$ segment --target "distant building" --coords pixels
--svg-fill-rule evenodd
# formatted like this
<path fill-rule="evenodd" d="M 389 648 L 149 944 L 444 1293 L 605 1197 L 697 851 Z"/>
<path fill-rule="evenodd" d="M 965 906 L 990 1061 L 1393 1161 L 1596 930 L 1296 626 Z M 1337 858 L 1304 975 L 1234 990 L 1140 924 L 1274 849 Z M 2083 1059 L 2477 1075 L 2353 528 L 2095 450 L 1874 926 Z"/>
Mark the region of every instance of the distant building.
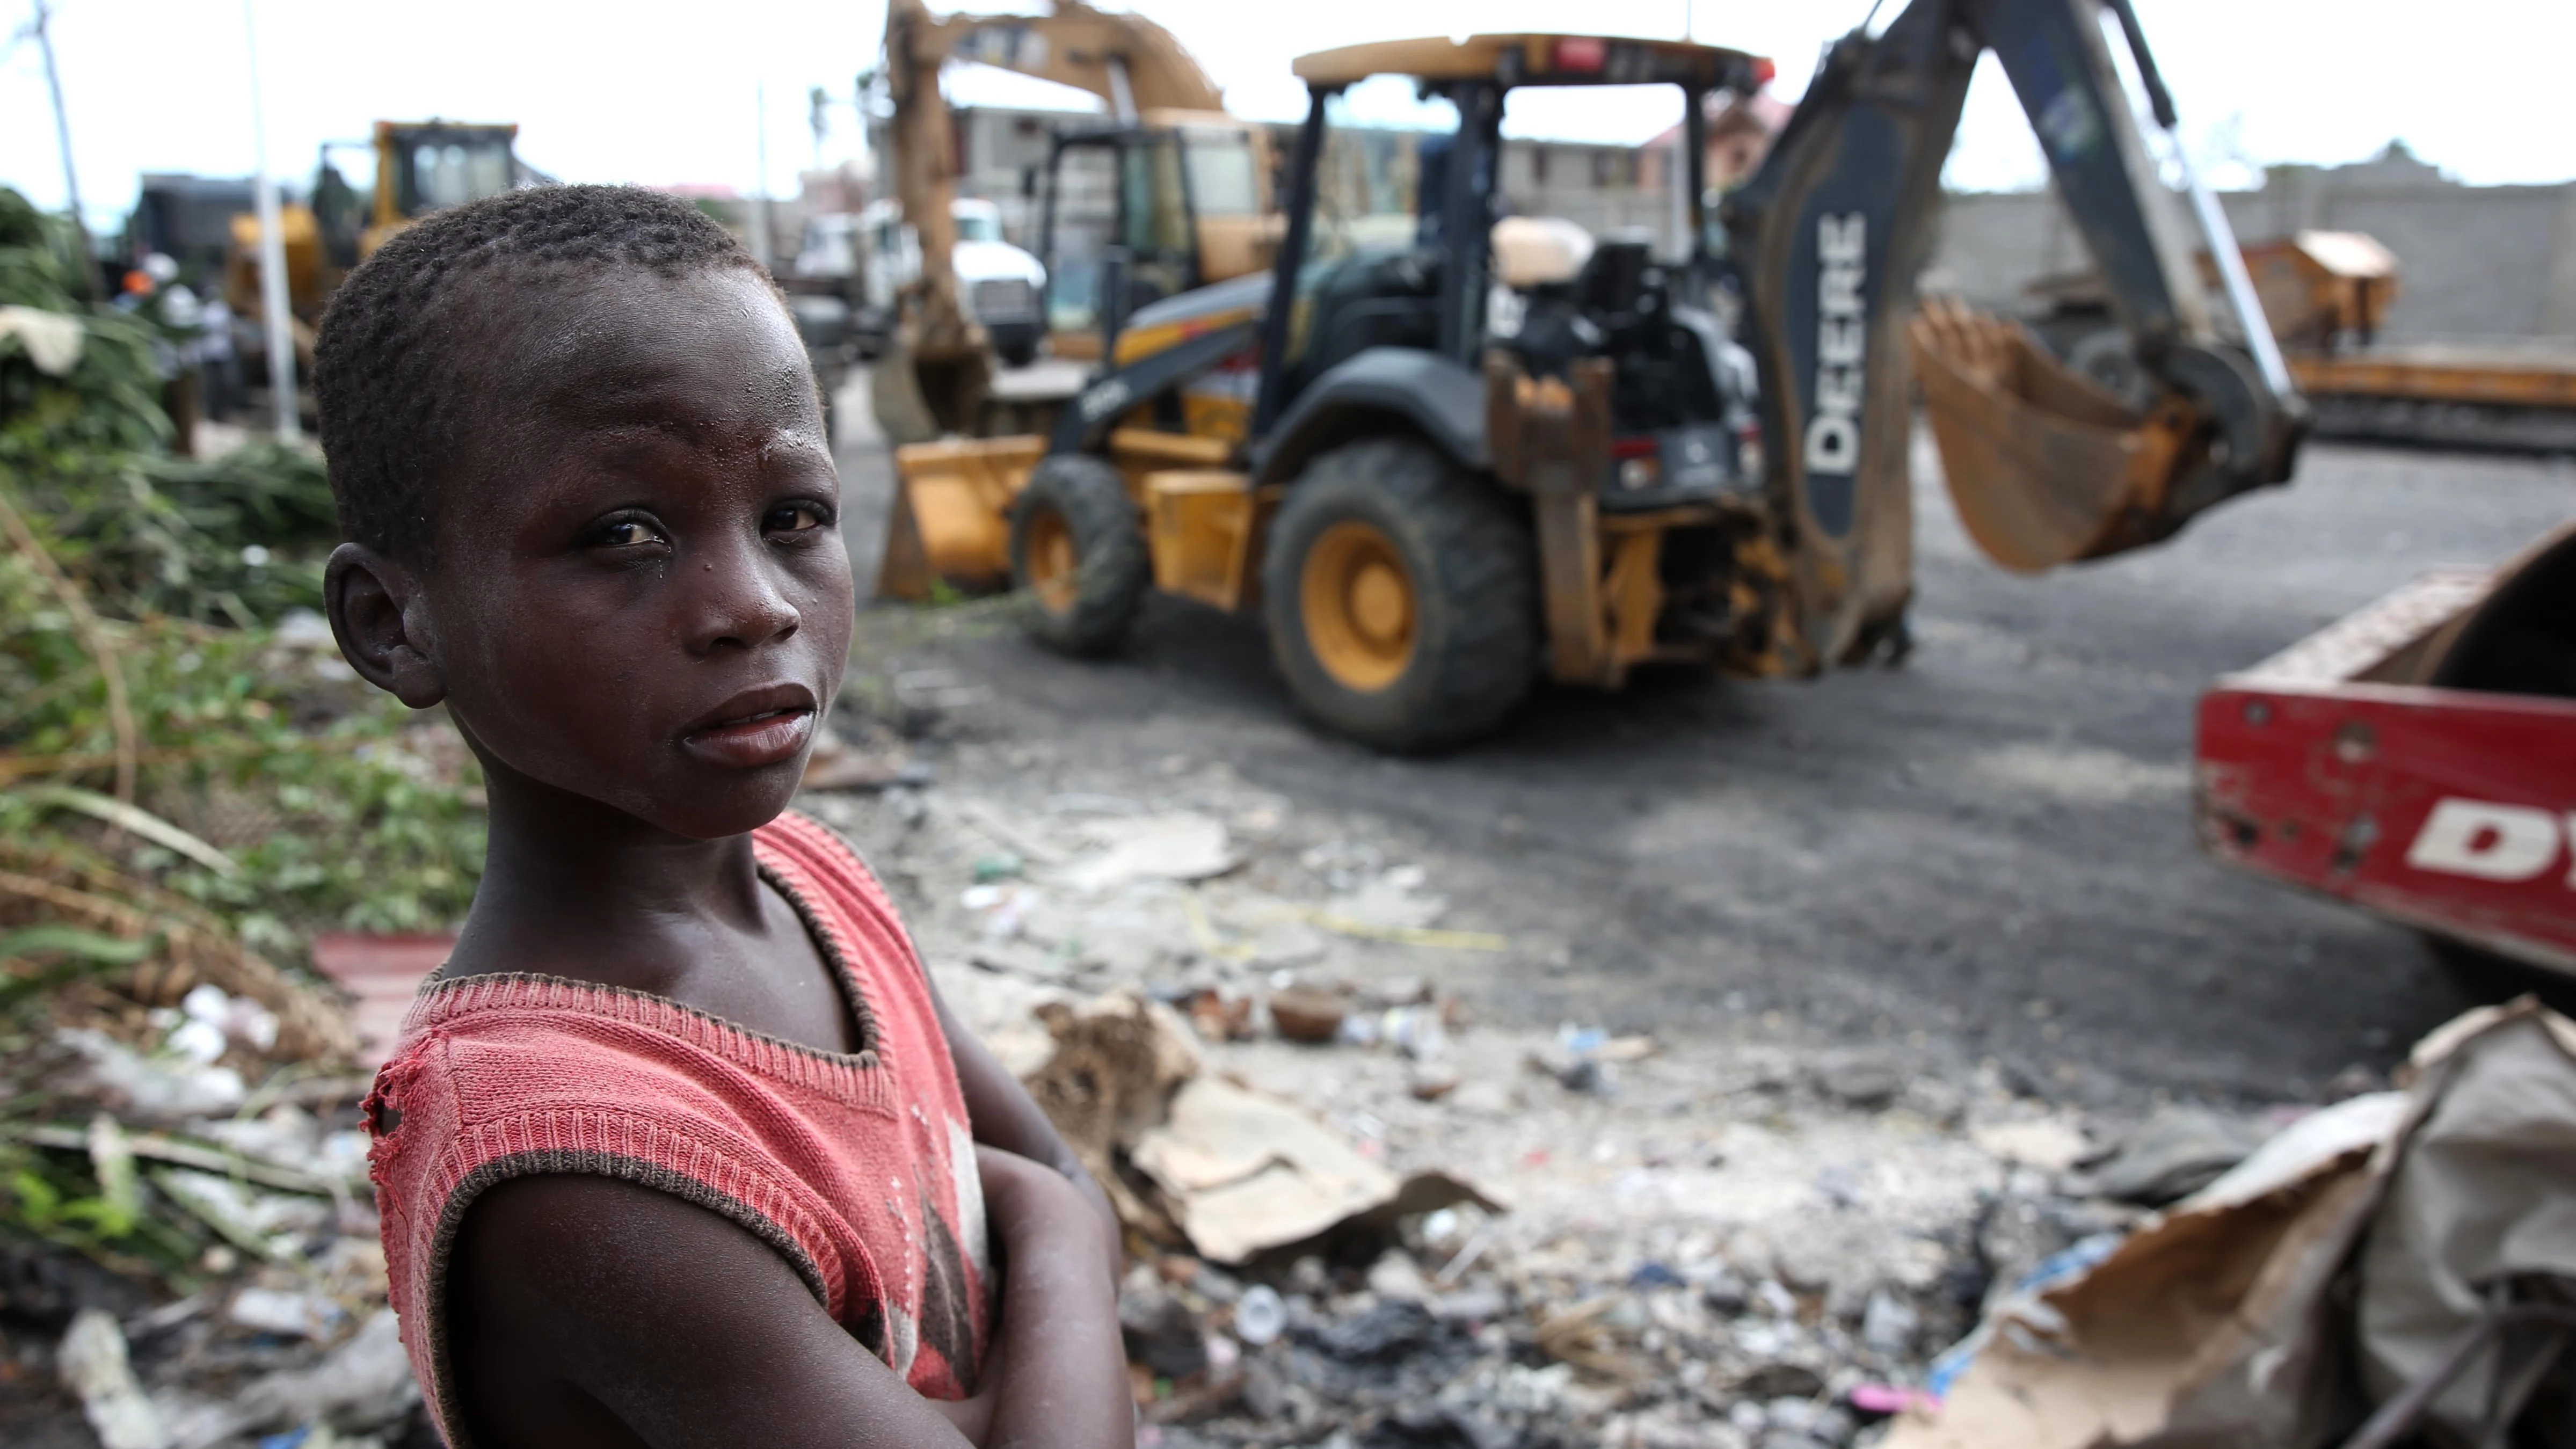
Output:
<path fill-rule="evenodd" d="M 2333 168 L 2289 164 L 2268 168 L 2260 189 L 2222 194 L 2222 204 L 2240 241 L 2266 240 L 2301 230 L 2355 231 L 2370 235 L 2395 253 L 2400 269 L 2399 291 L 2379 335 L 2393 341 L 2494 338 L 2576 337 L 2576 185 L 2467 186 L 2453 180 L 2394 141 L 2379 157 Z M 2088 269 L 2092 263 L 2053 191 L 1950 194 L 1924 288 L 1949 292 L 1979 307 L 2011 314 L 2032 308 L 2031 285 L 2043 278 Z"/>

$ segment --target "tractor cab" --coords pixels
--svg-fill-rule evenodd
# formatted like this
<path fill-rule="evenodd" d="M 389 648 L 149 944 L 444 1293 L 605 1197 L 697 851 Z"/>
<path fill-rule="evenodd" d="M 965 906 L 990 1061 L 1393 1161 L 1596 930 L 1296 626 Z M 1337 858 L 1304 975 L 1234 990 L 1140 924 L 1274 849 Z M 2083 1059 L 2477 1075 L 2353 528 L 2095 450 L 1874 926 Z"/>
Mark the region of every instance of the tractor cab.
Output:
<path fill-rule="evenodd" d="M 1265 474 L 1332 441 L 1332 434 L 1306 435 L 1316 413 L 1339 409 L 1352 372 L 1384 367 L 1392 354 L 1445 362 L 1481 432 L 1486 407 L 1479 375 L 1499 363 L 1543 389 L 1571 389 L 1596 376 L 1606 391 L 1610 462 L 1593 484 L 1604 511 L 1648 509 L 1721 496 L 1756 479 L 1753 365 L 1709 304 L 1719 270 L 1704 204 L 1707 99 L 1715 92 L 1749 93 L 1769 78 L 1769 62 L 1737 52 L 1692 44 L 1579 36 L 1502 35 L 1361 45 L 1304 57 L 1295 67 L 1310 89 L 1310 112 L 1289 168 L 1289 221 L 1277 275 L 1295 278 L 1295 303 L 1271 320 L 1252 435 L 1271 444 Z M 1505 215 L 1500 126 L 1512 94 L 1539 88 L 1666 85 L 1676 90 L 1685 130 L 1677 244 L 1661 252 L 1640 234 L 1596 236 L 1567 219 Z M 1412 135 L 1356 126 L 1349 93 L 1390 77 L 1412 86 L 1429 125 Z"/>
<path fill-rule="evenodd" d="M 432 120 L 423 123 L 376 121 L 371 141 L 327 140 L 320 147 L 309 204 L 286 206 L 282 221 L 293 311 L 310 326 L 343 277 L 397 232 L 432 211 L 487 197 L 544 178 L 515 157 L 516 124 L 475 124 Z M 259 238 L 256 216 L 243 211 L 231 218 L 233 252 L 228 283 L 237 310 L 257 306 Z M 351 184 L 335 156 L 352 152 L 370 153 L 374 179 L 366 192 Z"/>
<path fill-rule="evenodd" d="M 423 123 L 377 122 L 374 129 L 376 176 L 370 212 L 359 246 L 360 257 L 370 255 L 385 239 L 428 213 L 503 193 L 531 178 L 514 153 L 516 124 L 485 125 L 432 120 Z"/>
<path fill-rule="evenodd" d="M 1130 123 L 1058 128 L 1044 170 L 1029 177 L 1032 187 L 1043 181 L 1039 255 L 1047 276 L 1046 318 L 1053 349 L 1059 357 L 1101 359 L 1136 310 L 1212 283 L 1260 272 L 1271 263 L 1275 239 L 1267 148 L 1258 129 L 1220 113 L 1155 109 Z"/>

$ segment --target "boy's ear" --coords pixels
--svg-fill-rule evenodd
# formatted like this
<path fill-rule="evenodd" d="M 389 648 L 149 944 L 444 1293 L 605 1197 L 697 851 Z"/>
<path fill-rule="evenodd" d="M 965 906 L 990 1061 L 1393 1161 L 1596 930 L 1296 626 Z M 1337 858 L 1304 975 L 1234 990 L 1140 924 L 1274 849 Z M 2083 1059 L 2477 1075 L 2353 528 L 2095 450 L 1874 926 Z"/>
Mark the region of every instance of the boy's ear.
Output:
<path fill-rule="evenodd" d="M 326 608 L 334 636 L 345 659 L 363 678 L 415 709 L 426 709 L 443 701 L 446 691 L 443 675 L 436 662 L 426 601 L 414 571 L 364 545 L 343 542 L 329 557 L 324 581 Z"/>

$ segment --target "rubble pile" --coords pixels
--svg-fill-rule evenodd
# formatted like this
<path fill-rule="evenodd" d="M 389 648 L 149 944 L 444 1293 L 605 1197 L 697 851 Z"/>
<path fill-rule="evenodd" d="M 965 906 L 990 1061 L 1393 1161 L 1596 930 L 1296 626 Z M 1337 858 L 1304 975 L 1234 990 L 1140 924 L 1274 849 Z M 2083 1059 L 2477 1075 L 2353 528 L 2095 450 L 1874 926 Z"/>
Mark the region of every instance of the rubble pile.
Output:
<path fill-rule="evenodd" d="M 62 1002 L 8 1055 L 14 1092 L 0 1147 L 11 1173 L 9 1211 L 0 1225 L 1 1426 L 41 1444 L 79 1418 L 107 1449 L 208 1449 L 282 1435 L 299 1444 L 423 1443 L 418 1394 L 395 1334 L 365 1161 L 368 1142 L 358 1111 L 369 1082 L 348 1063 L 348 1027 L 337 1003 L 271 969 L 240 995 L 201 981 L 174 1007 L 101 1012 Z"/>
<path fill-rule="evenodd" d="M 801 804 L 855 839 L 900 897 L 943 997 L 1010 1065 L 1105 1187 L 1126 1231 L 1119 1315 L 1146 1446 L 1324 1445 L 1332 1449 L 1832 1449 L 1851 1444 L 2041 1443 L 2019 1408 L 2132 1372 L 2087 1326 L 2154 1304 L 2173 1254 L 2206 1243 L 2254 1263 L 2271 1241 L 2222 1236 L 2296 1201 L 2317 1225 L 2292 1282 L 2318 1282 L 2316 1244 L 2364 1231 L 2358 1206 L 2409 1097 L 2358 1077 L 2336 1083 L 2340 1106 L 2247 1113 L 2176 1103 L 2134 1121 L 2089 1120 L 1994 1064 L 1950 1071 L 1907 1041 L 1821 1048 L 1777 1034 L 1668 1034 L 1630 1024 L 1505 1025 L 1476 1009 L 1493 971 L 1545 970 L 1569 943 L 1515 939 L 1444 899 L 1435 875 L 1340 821 L 1305 819 L 1221 769 L 1174 765 L 1148 800 L 1062 790 L 1034 761 L 979 775 L 989 794 L 940 785 L 884 734 Z M 347 1020 L 338 1005 L 210 932 L 192 946 L 165 930 L 154 959 L 199 961 L 175 1003 L 104 976 L 11 1017 L 13 1096 L 0 1122 L 13 1214 L 0 1240 L 0 1428 L 11 1441 L 163 1449 L 433 1444 L 387 1311 Z M 2245 1305 L 2248 1329 L 2297 1320 L 2302 1300 L 2275 1295 Z M 2233 1378 L 2192 1380 L 2195 1405 L 2224 1401 Z"/>
<path fill-rule="evenodd" d="M 2012 1284 L 2095 1257 L 2149 1211 L 2224 1172 L 2275 1124 L 2185 1108 L 2118 1131 L 2016 1093 L 1992 1066 L 1958 1082 L 1899 1050 L 1818 1052 L 1775 1041 L 1691 1042 L 1576 1023 L 1534 1032 L 1479 1021 L 1472 995 L 1495 961 L 1562 952 L 1458 922 L 1427 872 L 1210 768 L 1174 762 L 1151 800 L 1052 790 L 1041 761 L 976 777 L 1032 787 L 1018 797 L 913 785 L 804 802 L 855 839 L 898 890 L 944 995 L 1014 1068 L 1108 1188 L 1130 1232 L 1121 1314 L 1148 1443 L 1376 1446 L 1833 1446 L 1923 1399 L 1939 1356 Z"/>

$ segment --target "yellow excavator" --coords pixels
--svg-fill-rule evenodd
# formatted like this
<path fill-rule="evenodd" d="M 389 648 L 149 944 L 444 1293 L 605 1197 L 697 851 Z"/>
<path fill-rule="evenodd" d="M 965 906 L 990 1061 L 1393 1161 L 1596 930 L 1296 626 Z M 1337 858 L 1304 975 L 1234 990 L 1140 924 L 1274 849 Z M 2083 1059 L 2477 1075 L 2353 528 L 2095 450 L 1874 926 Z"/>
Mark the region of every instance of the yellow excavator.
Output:
<path fill-rule="evenodd" d="M 309 203 L 283 205 L 280 216 L 290 306 L 299 328 L 299 350 L 306 350 L 324 304 L 346 274 L 393 235 L 432 211 L 493 195 L 541 177 L 520 161 L 515 152 L 516 124 L 475 124 L 434 119 L 421 122 L 377 121 L 370 140 L 324 142 Z M 234 215 L 226 280 L 227 303 L 243 316 L 257 315 L 260 295 L 260 228 L 255 213 Z M 371 150 L 375 171 L 371 193 L 362 198 L 346 181 L 332 159 L 334 151 Z"/>
<path fill-rule="evenodd" d="M 1904 647 L 1913 549 L 1909 454 L 1917 384 L 1966 531 L 2003 566 L 2033 572 L 2158 542 L 2224 499 L 2289 478 L 2305 417 L 2222 213 L 2195 179 L 2178 196 L 2158 175 L 2182 157 L 2171 102 L 2127 0 L 1915 0 L 1884 29 L 1836 42 L 1756 175 L 1711 209 L 1702 174 L 1711 97 L 1749 94 L 1769 78 L 1769 62 L 1731 49 L 1604 36 L 1513 34 L 1358 45 L 1298 59 L 1310 106 L 1286 169 L 1285 231 L 1272 269 L 1141 308 L 1050 434 L 908 445 L 879 592 L 919 597 L 934 581 L 1025 589 L 1027 626 L 1042 641 L 1079 654 L 1114 648 L 1150 588 L 1261 616 L 1291 696 L 1323 726 L 1391 751 L 1437 748 L 1493 728 L 1539 679 L 1615 689 L 1641 664 L 1686 661 L 1749 677 L 1802 676 Z M 1939 206 L 1939 179 L 1975 63 L 1993 50 L 2034 126 L 2148 383 L 2139 407 L 2067 369 L 2018 325 L 1914 294 Z M 1648 84 L 1677 87 L 1686 123 L 1685 235 L 1679 256 L 1540 217 L 1499 217 L 1500 117 L 1515 89 Z M 1318 165 L 1346 89 L 1380 74 L 1405 77 L 1455 122 L 1421 147 L 1417 210 L 1398 241 L 1317 207 Z M 2150 136 L 2114 61 L 2114 21 L 2161 136 Z M 2193 265 L 2199 250 L 2223 260 L 2214 294 Z"/>
<path fill-rule="evenodd" d="M 902 297 L 889 351 L 871 376 L 879 423 L 898 441 L 974 430 L 993 374 L 989 344 L 963 302 L 951 263 L 957 156 L 953 117 L 939 91 L 940 72 L 949 60 L 976 62 L 1074 87 L 1100 97 L 1110 109 L 1106 123 L 1060 130 L 1051 149 L 1037 252 L 1049 270 L 1045 306 L 1055 348 L 1064 356 L 1098 358 L 1100 337 L 1141 302 L 1259 271 L 1271 260 L 1270 165 L 1262 130 L 1225 114 L 1220 89 L 1169 32 L 1141 16 L 1060 0 L 1043 16 L 932 15 L 920 0 L 893 0 L 888 11 L 884 73 L 893 108 L 890 162 L 903 212 L 919 241 L 921 272 Z"/>

